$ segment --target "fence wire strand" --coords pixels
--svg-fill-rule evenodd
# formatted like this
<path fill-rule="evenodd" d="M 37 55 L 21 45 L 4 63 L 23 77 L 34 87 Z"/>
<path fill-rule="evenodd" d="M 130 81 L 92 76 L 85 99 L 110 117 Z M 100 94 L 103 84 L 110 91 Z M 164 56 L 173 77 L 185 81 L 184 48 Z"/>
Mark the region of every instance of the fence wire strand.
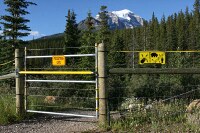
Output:
<path fill-rule="evenodd" d="M 0 66 L 2 66 L 6 65 L 15 61 L 16 60 L 13 60 L 0 64 Z"/>
<path fill-rule="evenodd" d="M 0 80 L 9 79 L 16 77 L 16 73 L 11 73 L 9 74 L 8 74 L 0 76 Z"/>

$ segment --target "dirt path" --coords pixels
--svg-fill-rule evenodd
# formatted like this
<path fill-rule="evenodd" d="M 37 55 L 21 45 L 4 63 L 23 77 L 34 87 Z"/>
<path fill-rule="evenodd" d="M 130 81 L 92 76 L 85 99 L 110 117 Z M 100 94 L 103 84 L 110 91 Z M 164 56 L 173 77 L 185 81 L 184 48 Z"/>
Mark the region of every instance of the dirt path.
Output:
<path fill-rule="evenodd" d="M 36 118 L 28 120 L 24 120 L 23 122 L 15 124 L 4 126 L 0 126 L 0 133 L 79 133 L 90 130 L 96 130 L 97 128 L 97 123 L 96 119 L 90 118 L 80 118 L 61 116 L 40 116 L 40 117 L 36 119 Z"/>

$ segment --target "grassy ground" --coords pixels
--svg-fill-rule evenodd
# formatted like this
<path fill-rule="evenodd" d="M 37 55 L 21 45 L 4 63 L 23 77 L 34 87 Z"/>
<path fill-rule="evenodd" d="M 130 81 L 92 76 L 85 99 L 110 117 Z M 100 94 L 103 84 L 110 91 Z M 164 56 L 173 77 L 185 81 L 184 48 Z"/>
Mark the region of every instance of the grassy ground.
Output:
<path fill-rule="evenodd" d="M 127 113 L 122 117 L 116 120 L 111 120 L 111 123 L 110 130 L 114 132 L 165 132 L 200 132 L 200 126 L 199 128 L 200 118 L 199 120 L 200 113 L 198 112 L 191 114 L 186 113 L 183 104 L 173 104 L 170 103 L 166 104 L 160 104 L 153 107 L 152 109 L 148 110 L 141 109 L 139 110 L 137 109 L 131 112 Z M 192 120 L 192 123 L 190 119 L 192 118 L 191 115 L 198 118 Z"/>
<path fill-rule="evenodd" d="M 15 106 L 15 99 L 11 96 L 0 96 L 0 125 L 3 125 L 8 124 L 19 120 L 21 119 L 17 117 L 15 113 L 16 112 L 15 109 L 16 111 Z"/>
<path fill-rule="evenodd" d="M 177 102 L 169 103 L 160 103 L 156 104 L 150 109 L 146 110 L 142 107 L 140 108 L 136 108 L 131 111 L 123 113 L 122 114 L 120 118 L 114 119 L 111 116 L 111 124 L 109 128 L 107 129 L 111 132 L 200 132 L 200 126 L 199 128 L 200 120 L 200 113 L 199 111 L 192 114 L 189 114 L 185 112 L 187 104 L 182 101 L 175 101 Z M 0 125 L 3 125 L 19 121 L 22 118 L 17 117 L 15 113 L 15 99 L 11 96 L 0 96 Z M 34 99 L 30 100 L 32 104 L 37 103 L 38 103 L 38 101 L 34 101 Z"/>

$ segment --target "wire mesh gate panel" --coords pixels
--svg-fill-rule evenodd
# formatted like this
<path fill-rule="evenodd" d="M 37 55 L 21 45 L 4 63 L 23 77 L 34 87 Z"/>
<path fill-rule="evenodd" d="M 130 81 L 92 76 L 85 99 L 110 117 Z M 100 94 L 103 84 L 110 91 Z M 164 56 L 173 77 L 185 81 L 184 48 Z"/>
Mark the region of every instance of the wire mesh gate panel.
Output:
<path fill-rule="evenodd" d="M 94 54 L 71 54 L 67 55 L 63 52 L 63 48 L 57 48 L 35 49 L 29 49 L 25 48 L 25 59 L 24 63 L 25 67 L 24 71 L 18 72 L 21 74 L 25 74 L 25 108 L 26 112 L 40 113 L 45 114 L 60 115 L 80 117 L 97 118 L 98 116 L 98 100 L 97 77 L 97 47 L 81 47 L 83 48 L 92 49 L 94 52 Z M 66 66 L 52 66 L 52 57 L 55 55 L 62 55 L 66 57 Z"/>

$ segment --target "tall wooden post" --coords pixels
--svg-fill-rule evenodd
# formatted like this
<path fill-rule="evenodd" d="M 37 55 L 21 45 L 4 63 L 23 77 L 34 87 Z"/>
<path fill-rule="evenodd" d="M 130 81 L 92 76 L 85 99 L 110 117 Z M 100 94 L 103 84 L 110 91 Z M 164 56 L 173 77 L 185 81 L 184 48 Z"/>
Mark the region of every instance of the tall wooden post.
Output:
<path fill-rule="evenodd" d="M 24 110 L 24 83 L 23 76 L 18 73 L 18 72 L 22 70 L 23 62 L 22 63 L 23 59 L 23 52 L 19 50 L 21 49 L 17 48 L 15 50 L 15 68 L 17 76 L 16 77 L 16 114 L 19 116 L 23 116 L 25 111 Z"/>
<path fill-rule="evenodd" d="M 105 43 L 100 43 L 98 46 L 98 77 L 99 93 L 99 124 L 103 125 L 107 125 L 109 124 L 107 116 L 108 116 L 108 105 L 107 107 L 108 102 L 107 99 L 108 101 L 107 92 L 106 83 L 107 78 L 106 67 L 106 48 L 104 44 Z"/>

